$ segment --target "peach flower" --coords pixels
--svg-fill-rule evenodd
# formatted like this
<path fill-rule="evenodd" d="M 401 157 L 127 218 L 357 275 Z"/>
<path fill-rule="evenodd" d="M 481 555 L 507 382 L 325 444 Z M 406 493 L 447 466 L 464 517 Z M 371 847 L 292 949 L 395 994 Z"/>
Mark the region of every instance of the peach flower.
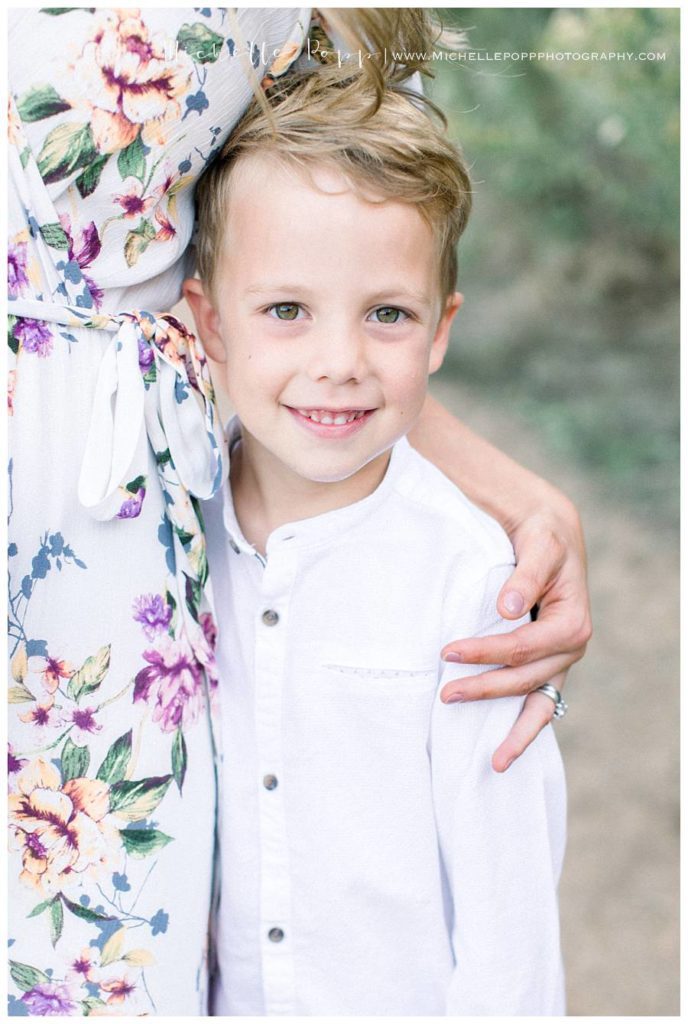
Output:
<path fill-rule="evenodd" d="M 179 99 L 187 88 L 193 69 L 192 59 L 179 47 L 173 58 L 166 51 L 166 41 L 163 35 L 152 37 L 136 9 L 118 11 L 106 17 L 73 66 L 74 81 L 78 82 L 82 99 L 91 107 L 90 124 L 96 146 L 101 153 L 116 153 L 130 145 L 141 132 L 144 142 L 165 140 L 164 129 L 169 122 L 177 123 L 181 115 Z"/>
<path fill-rule="evenodd" d="M 23 867 L 20 877 L 21 881 L 47 895 L 51 895 L 79 882 L 79 876 L 83 874 L 99 877 L 111 864 L 113 853 L 121 854 L 122 846 L 118 831 L 109 821 L 109 785 L 101 781 L 82 778 L 71 779 L 62 785 L 60 775 L 55 765 L 38 758 L 21 772 L 17 780 L 17 792 L 8 797 L 10 820 L 14 840 L 22 851 Z"/>

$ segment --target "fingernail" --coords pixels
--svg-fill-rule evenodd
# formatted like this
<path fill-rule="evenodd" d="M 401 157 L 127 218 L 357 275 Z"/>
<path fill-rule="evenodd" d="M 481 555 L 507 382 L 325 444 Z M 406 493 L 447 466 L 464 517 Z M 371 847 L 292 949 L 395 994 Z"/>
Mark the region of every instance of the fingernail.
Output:
<path fill-rule="evenodd" d="M 505 596 L 503 602 L 504 606 L 509 613 L 515 615 L 519 615 L 524 611 L 525 603 L 521 594 L 514 591 L 509 591 Z"/>
<path fill-rule="evenodd" d="M 463 657 L 460 652 L 450 651 L 445 655 L 443 660 L 447 662 L 456 663 L 463 663 Z"/>
<path fill-rule="evenodd" d="M 445 703 L 450 704 L 464 701 L 464 694 L 460 693 L 454 693 L 446 699 Z"/>

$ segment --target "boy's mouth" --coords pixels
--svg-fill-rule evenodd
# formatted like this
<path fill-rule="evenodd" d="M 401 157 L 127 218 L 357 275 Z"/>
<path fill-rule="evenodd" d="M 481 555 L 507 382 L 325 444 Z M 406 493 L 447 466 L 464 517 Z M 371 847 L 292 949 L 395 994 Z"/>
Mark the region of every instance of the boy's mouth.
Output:
<path fill-rule="evenodd" d="M 349 410 L 305 409 L 299 408 L 294 411 L 314 422 L 326 425 L 333 425 L 338 426 L 346 424 L 362 418 L 368 410 Z"/>
<path fill-rule="evenodd" d="M 320 436 L 339 437 L 346 437 L 358 431 L 374 413 L 375 409 L 332 409 L 295 407 L 285 406 L 302 427 Z"/>

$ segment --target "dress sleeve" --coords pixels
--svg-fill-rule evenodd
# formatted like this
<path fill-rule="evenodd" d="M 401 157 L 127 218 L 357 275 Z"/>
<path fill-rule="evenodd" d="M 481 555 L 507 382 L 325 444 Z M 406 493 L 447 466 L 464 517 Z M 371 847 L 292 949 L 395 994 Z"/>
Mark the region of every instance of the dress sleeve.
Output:
<path fill-rule="evenodd" d="M 455 966 L 447 992 L 446 1015 L 558 1015 L 564 1013 L 564 991 L 559 939 L 557 892 L 565 842 L 565 787 L 562 763 L 552 727 L 548 726 L 506 773 L 498 774 L 491 768 L 491 756 L 516 719 L 523 701 L 521 697 L 444 705 L 437 699 L 432 718 L 430 746 L 434 806 L 444 875 Z M 475 632 L 479 635 L 511 631 L 519 624 L 494 617 L 497 594 L 514 567 L 506 565 L 492 570 L 484 582 L 482 610 L 492 609 L 492 620 Z M 440 683 L 486 670 L 488 666 L 450 665 L 445 669 Z M 465 600 L 465 587 L 463 596 L 457 591 L 455 601 Z"/>

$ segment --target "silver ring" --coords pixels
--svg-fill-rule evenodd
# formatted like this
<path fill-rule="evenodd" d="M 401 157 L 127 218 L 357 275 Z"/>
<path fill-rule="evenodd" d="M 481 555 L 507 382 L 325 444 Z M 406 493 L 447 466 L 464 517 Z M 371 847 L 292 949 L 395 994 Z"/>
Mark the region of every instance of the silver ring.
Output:
<path fill-rule="evenodd" d="M 547 683 L 537 688 L 536 692 L 541 692 L 551 699 L 555 706 L 553 718 L 562 718 L 568 710 L 568 706 L 557 689 L 552 685 Z"/>

